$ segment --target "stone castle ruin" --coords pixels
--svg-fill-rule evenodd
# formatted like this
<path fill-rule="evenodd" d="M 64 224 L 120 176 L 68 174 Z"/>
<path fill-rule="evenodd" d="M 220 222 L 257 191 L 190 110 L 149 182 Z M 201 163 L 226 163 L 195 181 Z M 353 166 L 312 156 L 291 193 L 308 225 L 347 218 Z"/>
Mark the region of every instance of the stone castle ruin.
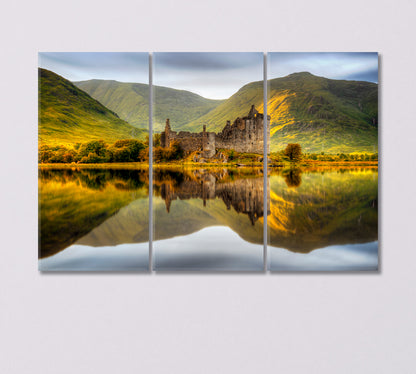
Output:
<path fill-rule="evenodd" d="M 161 134 L 161 147 L 169 147 L 172 141 L 177 141 L 186 153 L 190 153 L 196 151 L 202 151 L 202 157 L 209 158 L 213 157 L 216 153 L 216 149 L 225 149 L 232 150 L 243 153 L 252 153 L 263 154 L 264 137 L 263 134 L 264 116 L 255 109 L 253 104 L 248 115 L 242 118 L 236 118 L 232 124 L 228 121 L 223 129 L 220 133 L 210 132 L 206 131 L 206 125 L 203 125 L 203 131 L 199 133 L 194 133 L 182 131 L 176 132 L 171 130 L 169 119 L 166 120 L 165 130 Z M 268 134 L 270 129 L 270 116 L 268 116 Z M 267 151 L 269 151 L 269 139 L 267 142 Z"/>

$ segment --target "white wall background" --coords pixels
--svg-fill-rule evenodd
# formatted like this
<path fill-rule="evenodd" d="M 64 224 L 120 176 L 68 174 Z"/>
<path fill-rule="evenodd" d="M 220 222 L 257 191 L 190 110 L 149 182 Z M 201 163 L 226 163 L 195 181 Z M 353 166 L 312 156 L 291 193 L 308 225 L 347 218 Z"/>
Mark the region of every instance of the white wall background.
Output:
<path fill-rule="evenodd" d="M 214 0 L 201 2 L 180 0 L 114 1 L 72 1 L 41 0 L 2 2 L 0 15 L 1 63 L 0 99 L 1 137 L 0 156 L 1 170 L 0 349 L 0 372 L 5 374 L 132 373 L 415 373 L 416 308 L 415 289 L 416 276 L 415 195 L 416 172 L 413 147 L 416 141 L 416 103 L 415 3 L 410 0 L 347 1 L 317 0 L 266 1 Z M 381 131 L 380 214 L 381 274 L 229 275 L 38 274 L 37 266 L 37 51 L 161 51 L 379 51 L 381 55 Z"/>

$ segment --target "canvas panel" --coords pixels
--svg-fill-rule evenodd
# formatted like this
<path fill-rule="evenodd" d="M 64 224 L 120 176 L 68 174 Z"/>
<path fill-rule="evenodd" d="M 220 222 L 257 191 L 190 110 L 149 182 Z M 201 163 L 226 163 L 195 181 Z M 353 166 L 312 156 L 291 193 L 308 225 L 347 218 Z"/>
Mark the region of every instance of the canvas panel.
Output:
<path fill-rule="evenodd" d="M 268 112 L 271 117 L 271 128 L 269 174 L 271 213 L 268 218 L 268 268 L 272 271 L 376 271 L 378 266 L 378 53 L 268 53 Z"/>
<path fill-rule="evenodd" d="M 39 271 L 146 271 L 149 267 L 149 175 L 146 138 L 148 134 L 149 88 L 148 53 L 39 53 Z"/>
<path fill-rule="evenodd" d="M 153 258 L 154 270 L 161 271 L 263 271 L 263 201 L 264 197 L 263 178 L 263 53 L 154 53 L 154 112 L 153 121 L 154 129 L 153 209 L 154 227 Z"/>

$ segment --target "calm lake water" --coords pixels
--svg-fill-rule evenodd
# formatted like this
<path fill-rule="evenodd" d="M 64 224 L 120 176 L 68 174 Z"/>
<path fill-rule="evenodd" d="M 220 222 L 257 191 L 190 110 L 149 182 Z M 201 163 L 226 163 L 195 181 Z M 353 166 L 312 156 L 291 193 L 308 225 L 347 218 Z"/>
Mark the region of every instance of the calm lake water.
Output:
<path fill-rule="evenodd" d="M 263 248 L 263 175 L 260 169 L 251 168 L 229 169 L 221 169 L 175 170 L 154 169 L 154 196 L 153 200 L 154 230 L 153 255 L 155 270 L 174 271 L 264 271 Z"/>
<path fill-rule="evenodd" d="M 272 170 L 268 179 L 268 241 L 267 264 L 270 271 L 339 271 L 378 270 L 378 168 L 320 168 L 304 170 L 296 169 Z M 263 175 L 261 169 L 254 168 L 177 170 L 156 168 L 153 174 L 154 183 L 153 206 L 153 266 L 156 271 L 263 271 L 264 258 L 263 253 Z M 149 264 L 149 175 L 147 170 L 99 170 L 73 169 L 39 169 L 39 270 L 46 271 L 148 271 Z"/>
<path fill-rule="evenodd" d="M 40 169 L 39 177 L 39 269 L 43 271 L 141 271 L 149 269 L 149 209 L 148 186 L 149 175 L 147 170 L 114 170 L 70 169 L 58 170 Z"/>
<path fill-rule="evenodd" d="M 378 270 L 378 168 L 351 168 L 326 168 L 303 170 L 296 169 L 272 172 L 269 179 L 270 189 L 270 203 L 271 211 L 268 217 L 268 268 L 273 271 L 353 271 Z"/>

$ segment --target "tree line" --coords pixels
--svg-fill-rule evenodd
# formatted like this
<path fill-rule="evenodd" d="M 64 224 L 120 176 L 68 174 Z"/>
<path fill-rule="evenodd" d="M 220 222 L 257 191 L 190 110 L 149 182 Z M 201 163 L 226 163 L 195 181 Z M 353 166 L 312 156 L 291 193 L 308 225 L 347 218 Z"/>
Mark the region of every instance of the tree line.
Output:
<path fill-rule="evenodd" d="M 71 148 L 61 145 L 52 146 L 46 145 L 42 145 L 39 149 L 39 163 L 100 163 L 123 162 L 128 162 L 139 161 L 140 154 L 148 147 L 143 141 L 131 139 L 125 140 L 119 140 L 110 145 L 101 140 L 92 141 L 85 143 L 77 143 Z"/>
<path fill-rule="evenodd" d="M 71 147 L 63 145 L 41 145 L 39 149 L 39 163 L 112 163 L 135 162 L 148 162 L 149 158 L 149 138 L 143 141 L 134 139 L 117 140 L 112 144 L 108 144 L 101 140 L 96 140 L 85 143 L 77 143 Z M 314 161 L 378 161 L 378 154 L 348 154 L 340 153 L 335 155 L 333 154 L 316 153 L 304 154 L 299 143 L 289 144 L 283 151 L 271 153 L 272 158 L 276 161 L 289 161 L 293 162 L 313 160 Z M 160 146 L 160 134 L 153 135 L 153 156 L 154 162 L 166 162 L 183 159 L 185 154 L 179 143 L 174 140 L 167 149 Z M 229 160 L 233 160 L 235 155 L 233 150 L 230 150 Z"/>
<path fill-rule="evenodd" d="M 71 147 L 63 145 L 41 145 L 38 152 L 39 163 L 112 163 L 135 162 L 148 162 L 149 158 L 149 138 L 143 141 L 134 139 L 117 140 L 112 144 L 108 144 L 101 140 L 96 140 L 85 143 L 77 143 Z M 160 145 L 160 138 L 159 134 L 155 134 L 153 141 L 153 152 L 155 162 L 177 160 L 183 158 L 183 151 L 178 142 L 172 142 L 169 148 L 162 148 Z"/>
<path fill-rule="evenodd" d="M 303 153 L 301 145 L 296 143 L 291 143 L 286 146 L 287 147 L 279 152 L 274 152 L 270 155 L 277 161 L 289 161 L 293 162 L 306 161 L 338 161 L 336 162 L 345 161 L 378 161 L 378 153 L 368 154 L 369 153 L 357 154 L 354 153 L 350 154 L 346 153 L 328 154 L 323 153 L 325 152 L 317 153 Z"/>

